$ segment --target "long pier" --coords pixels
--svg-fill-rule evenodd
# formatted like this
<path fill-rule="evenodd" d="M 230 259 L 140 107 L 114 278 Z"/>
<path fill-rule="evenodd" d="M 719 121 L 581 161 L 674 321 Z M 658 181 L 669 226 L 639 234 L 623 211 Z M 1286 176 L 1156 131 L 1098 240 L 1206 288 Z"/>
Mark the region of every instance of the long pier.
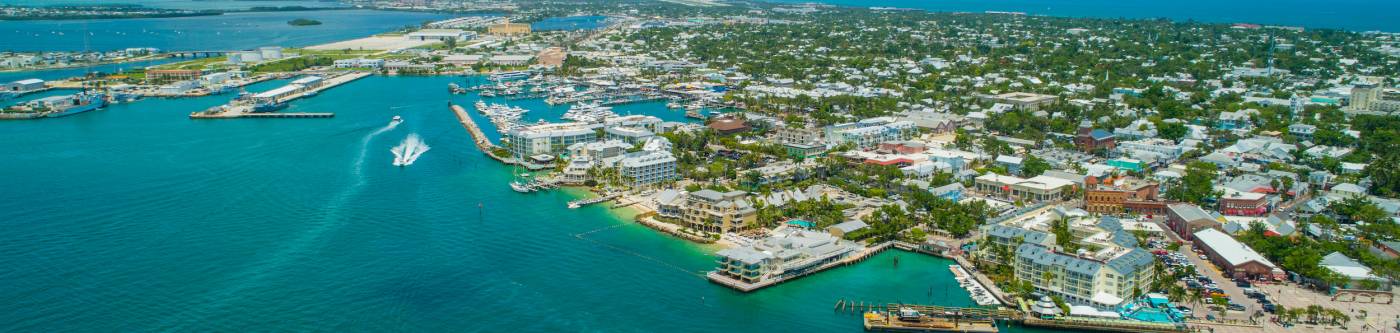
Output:
<path fill-rule="evenodd" d="M 222 119 L 245 118 L 330 118 L 334 117 L 335 113 L 281 113 L 274 112 L 270 113 L 244 113 L 235 115 L 217 114 L 201 114 L 197 113 L 189 115 L 191 119 Z"/>
<path fill-rule="evenodd" d="M 593 198 L 573 200 L 568 203 L 568 208 L 577 208 L 588 205 L 607 201 L 615 199 L 621 196 L 619 194 L 615 193 L 607 195 Z"/>

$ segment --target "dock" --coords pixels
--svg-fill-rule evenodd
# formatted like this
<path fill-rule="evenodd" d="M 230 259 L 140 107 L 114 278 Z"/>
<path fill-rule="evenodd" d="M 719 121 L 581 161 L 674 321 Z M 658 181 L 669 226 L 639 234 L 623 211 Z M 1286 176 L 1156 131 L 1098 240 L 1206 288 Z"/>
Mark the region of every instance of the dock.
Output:
<path fill-rule="evenodd" d="M 223 114 L 203 114 L 195 113 L 190 115 L 190 119 L 223 119 L 246 118 L 330 118 L 334 117 L 335 113 L 274 113 L 244 113 L 235 115 Z"/>
<path fill-rule="evenodd" d="M 331 118 L 335 116 L 331 113 L 292 113 L 270 112 L 255 112 L 254 102 L 240 98 L 221 106 L 198 112 L 193 112 L 188 116 L 192 119 L 224 119 L 247 118 Z M 320 84 L 303 88 L 294 83 L 274 90 L 287 89 L 291 87 L 298 89 L 283 96 L 268 97 L 274 104 L 282 104 L 301 98 L 315 95 L 322 91 L 372 75 L 372 72 L 353 72 L 324 79 Z"/>
<path fill-rule="evenodd" d="M 605 196 L 583 199 L 574 200 L 569 202 L 567 206 L 569 208 L 578 208 L 589 205 L 609 201 L 618 198 L 620 194 L 615 193 L 613 194 L 605 195 Z"/>
<path fill-rule="evenodd" d="M 315 95 L 322 91 L 366 77 L 373 75 L 373 72 L 356 72 L 352 73 L 326 78 L 324 82 L 312 88 L 277 99 L 277 103 L 284 103 L 308 96 Z"/>
<path fill-rule="evenodd" d="M 999 320 L 1019 320 L 1023 315 L 1015 310 L 952 307 L 924 305 L 846 301 L 848 300 L 837 300 L 835 307 L 837 312 L 854 312 L 862 315 L 865 330 L 883 332 L 961 332 L 992 333 L 999 332 L 995 323 Z"/>

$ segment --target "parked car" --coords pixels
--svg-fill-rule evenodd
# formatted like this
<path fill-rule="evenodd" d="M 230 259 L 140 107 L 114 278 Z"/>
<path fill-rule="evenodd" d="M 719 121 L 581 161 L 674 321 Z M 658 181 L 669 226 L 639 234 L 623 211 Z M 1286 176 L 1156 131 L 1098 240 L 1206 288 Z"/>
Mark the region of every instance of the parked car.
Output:
<path fill-rule="evenodd" d="M 1243 288 L 1251 288 L 1252 286 L 1250 282 L 1246 280 L 1237 280 L 1235 281 L 1237 286 Z"/>
<path fill-rule="evenodd" d="M 1230 303 L 1226 306 L 1228 310 L 1237 311 L 1243 311 L 1246 309 L 1243 305 L 1235 303 Z"/>

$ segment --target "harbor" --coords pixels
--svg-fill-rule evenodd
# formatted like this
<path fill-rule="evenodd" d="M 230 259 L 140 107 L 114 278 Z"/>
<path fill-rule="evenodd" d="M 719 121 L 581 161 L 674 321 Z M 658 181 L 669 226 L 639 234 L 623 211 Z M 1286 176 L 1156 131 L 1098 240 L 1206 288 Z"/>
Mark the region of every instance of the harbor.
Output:
<path fill-rule="evenodd" d="M 274 112 L 286 107 L 288 103 L 298 99 L 314 96 L 323 91 L 372 75 L 372 72 L 348 72 L 325 77 L 318 75 L 306 75 L 284 86 L 256 94 L 242 94 L 234 100 L 226 104 L 210 108 L 204 111 L 190 113 L 189 118 L 194 119 L 274 118 L 330 118 L 334 115 L 327 113 L 280 113 Z"/>
<path fill-rule="evenodd" d="M 967 290 L 969 294 L 975 300 L 978 305 L 987 306 L 1000 305 L 1001 303 L 974 277 L 959 264 L 949 265 L 949 270 L 953 273 L 960 286 Z"/>

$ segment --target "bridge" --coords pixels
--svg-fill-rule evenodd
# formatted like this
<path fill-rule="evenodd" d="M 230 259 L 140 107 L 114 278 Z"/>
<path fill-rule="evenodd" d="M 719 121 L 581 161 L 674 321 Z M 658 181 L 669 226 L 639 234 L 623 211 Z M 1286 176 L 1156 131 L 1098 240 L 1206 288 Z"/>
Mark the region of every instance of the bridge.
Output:
<path fill-rule="evenodd" d="M 166 53 L 167 57 L 174 58 L 204 58 L 222 56 L 235 51 L 172 51 Z"/>

